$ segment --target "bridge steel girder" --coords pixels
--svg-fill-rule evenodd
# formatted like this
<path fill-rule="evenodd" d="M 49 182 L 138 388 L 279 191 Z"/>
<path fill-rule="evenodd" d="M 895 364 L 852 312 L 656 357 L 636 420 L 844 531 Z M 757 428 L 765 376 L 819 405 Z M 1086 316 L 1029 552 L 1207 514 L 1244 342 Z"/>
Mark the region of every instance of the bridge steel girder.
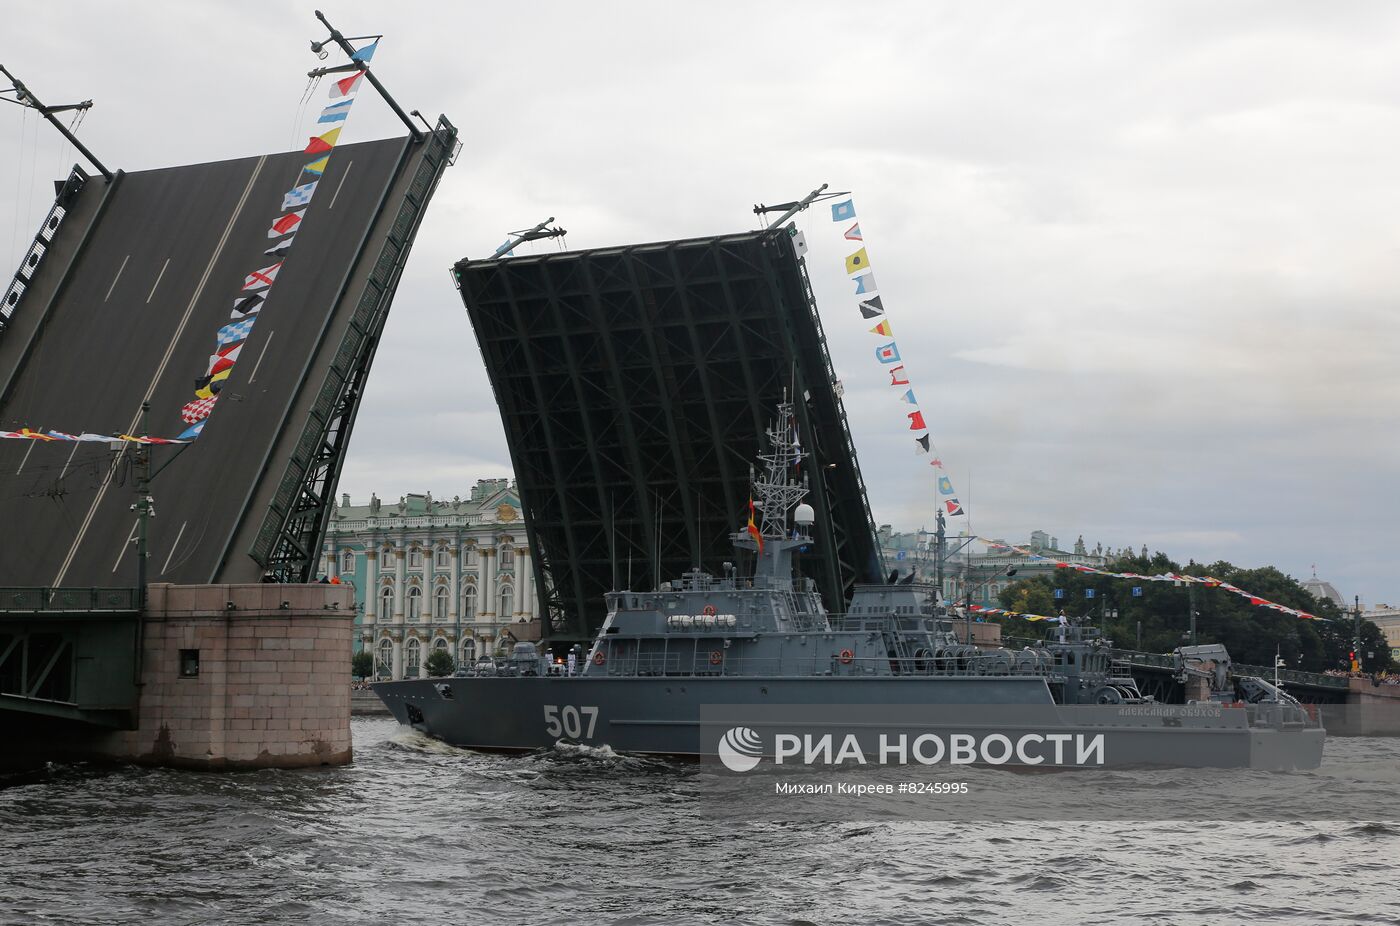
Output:
<path fill-rule="evenodd" d="M 453 267 L 502 415 L 530 542 L 542 613 L 550 616 L 555 634 L 586 637 L 602 622 L 605 592 L 626 583 L 640 592 L 699 564 L 713 572 L 736 555 L 728 538 L 746 516 L 749 471 L 776 406 L 796 383 L 798 414 L 818 518 L 813 552 L 804 555 L 804 571 L 816 577 L 829 607 L 843 609 L 854 583 L 879 580 L 884 570 L 855 454 L 804 268 L 784 231 L 760 231 L 720 237 L 462 262 Z M 634 561 L 632 582 L 613 578 Z"/>

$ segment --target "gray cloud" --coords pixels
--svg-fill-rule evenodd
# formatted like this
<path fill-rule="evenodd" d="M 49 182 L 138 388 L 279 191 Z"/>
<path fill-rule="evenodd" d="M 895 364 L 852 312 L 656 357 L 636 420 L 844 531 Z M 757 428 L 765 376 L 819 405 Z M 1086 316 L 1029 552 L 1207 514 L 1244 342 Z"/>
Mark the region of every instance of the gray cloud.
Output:
<path fill-rule="evenodd" d="M 872 260 L 922 407 L 980 533 L 1017 538 L 1040 526 L 1062 538 L 1159 547 L 1177 556 L 1318 572 L 1370 601 L 1400 598 L 1387 555 L 1397 516 L 1397 321 L 1400 117 L 1393 78 L 1400 9 L 1388 3 L 1060 3 L 710 4 L 684 10 L 669 4 L 461 6 L 351 2 L 326 11 L 346 32 L 385 31 L 376 70 L 407 107 L 446 112 L 463 130 L 464 150 L 428 215 L 389 322 L 341 485 L 358 498 L 425 490 L 449 496 L 510 466 L 474 340 L 446 270 L 456 258 L 488 254 L 507 232 L 555 214 L 576 248 L 752 228 L 751 203 L 791 198 L 824 181 L 854 191 Z M 134 5 L 115 18 L 98 4 L 31 8 L 8 24 L 4 60 L 50 100 L 97 99 L 82 135 L 111 164 L 135 170 L 289 148 L 308 134 L 297 108 L 315 25 L 310 4 Z M 878 519 L 907 529 L 932 522 L 931 470 L 912 453 L 897 395 L 884 386 L 841 266 L 841 232 L 818 211 L 805 218 L 813 277 Z M 0 184 L 0 200 L 23 240 L 32 232 L 64 155 L 46 130 L 34 155 L 34 183 Z M 356 107 L 346 141 L 398 133 L 394 116 L 378 103 Z M 18 111 L 0 107 L 0 162 L 12 177 L 20 159 Z"/>

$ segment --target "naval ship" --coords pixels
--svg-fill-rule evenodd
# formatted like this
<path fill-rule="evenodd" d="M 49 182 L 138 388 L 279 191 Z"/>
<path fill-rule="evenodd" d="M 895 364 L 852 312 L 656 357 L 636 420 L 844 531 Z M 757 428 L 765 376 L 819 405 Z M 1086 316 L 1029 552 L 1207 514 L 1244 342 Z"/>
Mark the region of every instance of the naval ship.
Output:
<path fill-rule="evenodd" d="M 449 677 L 379 682 L 372 686 L 399 722 L 459 747 L 521 753 L 568 743 L 686 759 L 717 757 L 741 771 L 766 757 L 770 762 L 831 759 L 833 734 L 847 759 L 1025 765 L 1210 766 L 1284 770 L 1319 766 L 1325 734 L 1319 719 L 1285 691 L 1262 678 L 1232 676 L 1222 647 L 1204 667 L 1182 665 L 1182 679 L 1194 674 L 1196 698 L 1184 704 L 1160 703 L 1140 692 L 1127 664 L 1113 660 L 1110 643 L 1089 626 L 1061 624 L 1043 641 L 1017 649 L 968 646 L 954 632 L 957 610 L 944 607 L 934 586 L 912 580 L 857 585 L 845 614 L 828 613 L 812 579 L 794 574 L 814 520 L 805 478 L 795 481 L 803 456 L 790 403 L 783 403 L 766 435 L 768 446 L 752 484 L 748 524 L 730 536 L 744 570 L 727 561 L 718 576 L 697 568 L 650 591 L 621 590 L 606 594 L 607 616 L 588 650 L 577 647 L 563 663 L 523 641 L 505 659 L 486 659 Z"/>

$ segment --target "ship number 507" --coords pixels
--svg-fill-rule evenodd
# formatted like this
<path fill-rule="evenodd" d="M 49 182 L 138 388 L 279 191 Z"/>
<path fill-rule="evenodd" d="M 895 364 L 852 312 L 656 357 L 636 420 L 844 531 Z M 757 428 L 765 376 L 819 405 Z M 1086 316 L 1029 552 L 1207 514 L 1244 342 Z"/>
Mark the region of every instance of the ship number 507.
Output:
<path fill-rule="evenodd" d="M 547 734 L 552 737 L 566 736 L 573 739 L 591 739 L 594 733 L 599 709 L 595 706 L 576 707 L 572 705 L 566 705 L 561 708 L 555 705 L 543 705 Z"/>

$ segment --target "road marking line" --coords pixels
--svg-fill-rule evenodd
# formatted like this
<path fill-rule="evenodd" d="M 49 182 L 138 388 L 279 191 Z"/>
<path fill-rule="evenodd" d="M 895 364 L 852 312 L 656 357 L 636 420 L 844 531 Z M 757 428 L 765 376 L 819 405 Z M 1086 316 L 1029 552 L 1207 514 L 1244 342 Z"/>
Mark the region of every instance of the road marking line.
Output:
<path fill-rule="evenodd" d="M 150 304 L 156 290 L 171 260 L 170 258 L 167 258 L 160 271 L 153 285 L 146 301 L 146 304 Z"/>
<path fill-rule="evenodd" d="M 20 474 L 26 464 L 30 454 L 36 445 L 41 442 L 35 440 L 29 440 L 30 445 L 22 459 L 19 467 L 16 471 L 16 475 Z M 42 427 L 38 430 L 42 433 Z"/>
<path fill-rule="evenodd" d="M 139 517 L 133 524 L 125 542 L 121 545 L 117 559 L 114 563 L 112 573 L 116 572 L 127 549 L 130 545 L 135 536 L 139 522 Z"/>
<path fill-rule="evenodd" d="M 339 194 L 350 171 L 353 166 L 353 160 L 347 163 L 346 171 L 343 173 L 334 195 L 327 211 L 333 210 Z"/>
<path fill-rule="evenodd" d="M 260 157 L 199 281 L 161 361 L 142 399 L 143 403 L 149 401 L 165 369 L 215 266 L 225 247 L 232 229 L 244 208 L 255 183 L 266 161 L 266 156 Z M 85 517 L 78 533 L 52 585 L 56 588 L 61 585 L 83 539 L 114 478 L 121 460 L 125 456 L 124 452 L 115 457 Z M 142 416 L 139 406 L 124 434 L 134 433 Z"/>
<path fill-rule="evenodd" d="M 188 523 L 186 520 L 182 525 L 172 546 L 169 554 L 161 570 L 162 575 L 168 570 L 175 551 L 178 547 L 179 542 Z"/>
<path fill-rule="evenodd" d="M 61 481 L 64 477 L 77 451 L 82 444 L 75 442 L 72 450 L 68 459 L 59 475 L 58 480 Z"/>
<path fill-rule="evenodd" d="M 120 266 L 104 299 L 104 303 L 109 300 L 116 284 L 129 260 L 130 254 L 127 254 L 124 258 Z"/>
<path fill-rule="evenodd" d="M 259 356 L 249 380 L 250 385 L 255 381 L 258 370 L 270 344 L 272 338 L 275 334 L 275 330 L 269 332 L 268 339 L 264 342 L 263 349 Z"/>

